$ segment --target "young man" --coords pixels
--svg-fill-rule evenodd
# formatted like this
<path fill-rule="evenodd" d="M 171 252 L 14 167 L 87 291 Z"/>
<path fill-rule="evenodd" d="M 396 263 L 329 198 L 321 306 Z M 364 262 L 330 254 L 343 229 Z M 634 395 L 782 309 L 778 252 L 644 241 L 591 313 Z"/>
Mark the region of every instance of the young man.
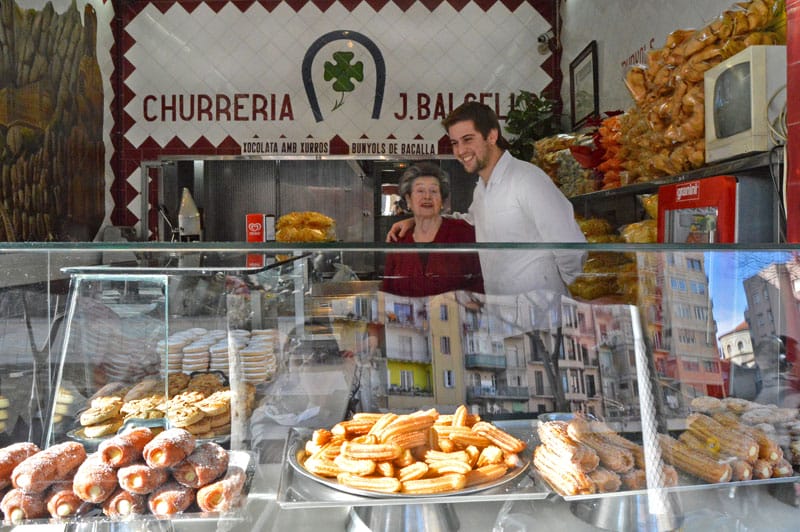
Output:
<path fill-rule="evenodd" d="M 561 296 L 570 294 L 567 287 L 582 271 L 585 254 L 579 247 L 560 246 L 556 243 L 582 243 L 587 241 L 574 218 L 572 205 L 542 170 L 530 163 L 516 159 L 507 150 L 508 145 L 500 133 L 499 121 L 490 107 L 476 102 L 467 102 L 455 109 L 442 123 L 450 138 L 454 154 L 468 172 L 479 175 L 466 218 L 475 228 L 476 242 L 552 243 L 539 249 L 487 249 L 479 252 L 486 296 L 474 298 L 492 320 L 499 320 L 513 334 L 524 334 L 530 338 L 532 348 L 540 353 L 554 398 L 556 411 L 569 411 L 570 405 L 566 398 L 559 367 L 559 357 L 561 342 Z M 386 240 L 394 240 L 397 234 L 413 227 L 413 221 L 405 220 L 394 225 Z"/>
<path fill-rule="evenodd" d="M 442 123 L 449 136 L 454 154 L 468 172 L 478 174 L 479 178 L 474 189 L 472 203 L 465 218 L 475 226 L 476 242 L 512 242 L 581 243 L 587 241 L 574 218 L 572 205 L 542 170 L 530 163 L 516 159 L 506 150 L 507 143 L 501 134 L 498 118 L 488 106 L 475 101 L 461 104 Z M 545 248 L 533 250 L 484 250 L 480 254 L 486 294 L 518 295 L 533 291 L 551 292 L 551 296 L 568 294 L 566 287 L 581 273 L 585 255 L 581 250 Z M 387 237 L 387 241 L 394 241 L 413 226 L 413 220 L 405 220 L 394 225 Z"/>

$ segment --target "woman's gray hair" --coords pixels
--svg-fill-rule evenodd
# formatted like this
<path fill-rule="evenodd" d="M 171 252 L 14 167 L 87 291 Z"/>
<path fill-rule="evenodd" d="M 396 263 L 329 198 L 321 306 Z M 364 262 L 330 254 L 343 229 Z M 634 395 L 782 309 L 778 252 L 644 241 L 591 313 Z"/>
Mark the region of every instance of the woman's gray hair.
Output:
<path fill-rule="evenodd" d="M 449 175 L 438 164 L 430 162 L 420 162 L 410 166 L 405 170 L 400 179 L 398 189 L 398 193 L 401 199 L 399 203 L 404 210 L 409 210 L 405 200 L 406 196 L 410 194 L 412 186 L 415 180 L 420 177 L 435 177 L 439 183 L 440 192 L 443 202 L 449 197 L 450 187 Z"/>

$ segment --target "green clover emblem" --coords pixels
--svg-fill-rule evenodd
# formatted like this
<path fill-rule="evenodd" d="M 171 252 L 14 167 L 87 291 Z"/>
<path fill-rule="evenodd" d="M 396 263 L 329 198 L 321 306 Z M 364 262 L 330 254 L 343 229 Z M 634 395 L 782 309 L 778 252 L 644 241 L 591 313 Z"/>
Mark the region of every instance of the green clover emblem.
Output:
<path fill-rule="evenodd" d="M 335 80 L 331 87 L 342 95 L 331 110 L 335 110 L 343 105 L 345 94 L 351 92 L 355 89 L 355 85 L 352 81 L 362 82 L 364 78 L 363 71 L 363 62 L 359 61 L 351 63 L 354 57 L 354 53 L 347 51 L 341 51 L 333 53 L 334 63 L 327 61 L 324 64 L 324 80 L 327 81 Z"/>

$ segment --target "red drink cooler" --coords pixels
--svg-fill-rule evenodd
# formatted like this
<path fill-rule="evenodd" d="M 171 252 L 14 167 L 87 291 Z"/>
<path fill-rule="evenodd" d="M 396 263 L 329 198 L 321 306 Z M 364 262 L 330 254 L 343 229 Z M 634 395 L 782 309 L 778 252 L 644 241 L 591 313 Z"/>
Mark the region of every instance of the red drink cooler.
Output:
<path fill-rule="evenodd" d="M 769 243 L 779 242 L 778 225 L 770 179 L 762 177 L 736 176 L 723 175 L 661 186 L 658 193 L 659 212 L 658 227 L 658 241 L 669 243 Z"/>

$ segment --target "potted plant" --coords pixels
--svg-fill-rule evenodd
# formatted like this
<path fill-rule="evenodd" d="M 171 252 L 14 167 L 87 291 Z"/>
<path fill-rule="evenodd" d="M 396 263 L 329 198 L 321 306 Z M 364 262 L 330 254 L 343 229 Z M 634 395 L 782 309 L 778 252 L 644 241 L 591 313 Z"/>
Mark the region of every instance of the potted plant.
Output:
<path fill-rule="evenodd" d="M 560 132 L 558 116 L 554 111 L 555 101 L 525 90 L 521 90 L 514 97 L 507 115 L 505 130 L 513 137 L 508 139 L 511 145 L 509 150 L 515 157 L 529 162 L 533 157 L 535 141 L 555 134 Z"/>

